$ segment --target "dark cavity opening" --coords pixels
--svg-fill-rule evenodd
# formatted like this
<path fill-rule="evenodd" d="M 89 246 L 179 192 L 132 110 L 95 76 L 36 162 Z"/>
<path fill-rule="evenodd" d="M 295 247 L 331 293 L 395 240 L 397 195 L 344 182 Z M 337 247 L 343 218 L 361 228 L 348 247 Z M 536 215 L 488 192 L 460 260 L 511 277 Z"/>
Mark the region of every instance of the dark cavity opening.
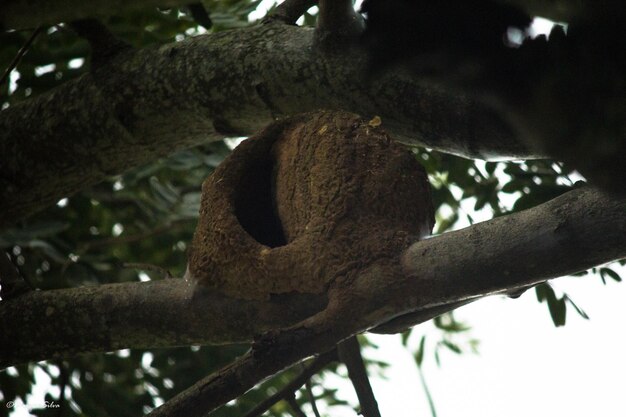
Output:
<path fill-rule="evenodd" d="M 287 244 L 283 229 L 275 207 L 273 187 L 273 165 L 270 157 L 265 160 L 259 161 L 248 168 L 242 180 L 241 187 L 237 192 L 238 196 L 235 202 L 235 214 L 239 222 L 247 233 L 260 243 L 270 247 L 279 247 Z"/>

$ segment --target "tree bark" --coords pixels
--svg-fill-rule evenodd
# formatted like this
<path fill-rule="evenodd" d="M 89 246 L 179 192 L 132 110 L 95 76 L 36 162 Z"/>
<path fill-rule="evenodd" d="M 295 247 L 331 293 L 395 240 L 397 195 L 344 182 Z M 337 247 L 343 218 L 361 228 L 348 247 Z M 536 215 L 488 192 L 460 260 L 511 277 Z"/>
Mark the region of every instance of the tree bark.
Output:
<path fill-rule="evenodd" d="M 607 196 L 594 189 L 580 188 L 532 209 L 492 220 L 415 243 L 403 255 L 401 263 L 404 272 L 393 277 L 375 270 L 358 279 L 358 296 L 368 298 L 362 304 L 364 310 L 346 322 L 349 328 L 340 330 L 345 337 L 412 313 L 411 320 L 402 322 L 403 326 L 422 322 L 446 311 L 446 306 L 455 306 L 473 299 L 537 283 L 590 268 L 599 264 L 626 257 L 626 200 Z M 158 282 L 123 284 L 29 293 L 0 304 L 0 364 L 4 366 L 30 360 L 70 356 L 82 352 L 106 351 L 125 348 L 143 348 L 203 344 L 220 344 L 251 341 L 255 336 L 273 328 L 289 326 L 326 308 L 326 298 L 304 294 L 276 297 L 269 301 L 246 301 L 208 293 L 199 293 L 192 299 L 190 290 L 179 279 Z"/>
<path fill-rule="evenodd" d="M 495 112 L 467 97 L 422 84 L 419 79 L 399 70 L 390 72 L 374 80 L 367 77 L 365 54 L 355 47 L 338 54 L 323 54 L 314 47 L 314 30 L 276 23 L 262 25 L 193 38 L 183 42 L 135 51 L 123 51 L 107 64 L 54 90 L 0 112 L 0 211 L 0 227 L 10 224 L 105 178 L 187 147 L 229 136 L 247 136 L 278 117 L 322 108 L 347 110 L 366 117 L 381 116 L 385 129 L 400 141 L 473 157 L 503 156 L 522 158 L 542 156 L 520 143 Z"/>
<path fill-rule="evenodd" d="M 246 301 L 204 291 L 196 291 L 184 280 L 178 278 L 152 282 L 115 284 L 46 291 L 32 291 L 14 299 L 0 302 L 0 369 L 13 364 L 46 359 L 71 357 L 79 353 L 111 351 L 128 347 L 146 348 L 250 342 L 253 336 L 278 326 L 290 325 L 323 309 L 326 303 L 326 296 L 300 295 L 285 295 L 266 301 Z"/>

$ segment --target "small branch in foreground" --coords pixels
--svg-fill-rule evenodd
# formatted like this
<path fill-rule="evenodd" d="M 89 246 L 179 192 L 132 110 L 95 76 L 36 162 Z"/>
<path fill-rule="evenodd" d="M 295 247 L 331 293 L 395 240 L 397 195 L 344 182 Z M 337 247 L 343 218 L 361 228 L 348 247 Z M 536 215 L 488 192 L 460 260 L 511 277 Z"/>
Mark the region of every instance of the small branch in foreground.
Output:
<path fill-rule="evenodd" d="M 286 0 L 278 6 L 262 20 L 262 23 L 268 23 L 272 21 L 279 21 L 287 24 L 294 25 L 299 18 L 311 7 L 317 4 L 317 0 Z"/>
<path fill-rule="evenodd" d="M 201 2 L 194 2 L 186 6 L 195 22 L 202 26 L 207 30 L 208 30 L 212 27 L 213 23 L 210 17 L 209 11 L 207 10 Z"/>
<path fill-rule="evenodd" d="M 312 385 L 310 377 L 306 382 L 305 385 L 313 413 L 314 413 L 315 417 L 320 417 L 320 415 L 316 402 L 315 397 L 312 390 Z"/>
<path fill-rule="evenodd" d="M 29 38 L 19 50 L 13 59 L 0 78 L 0 88 L 8 78 L 10 74 L 17 66 L 22 58 L 26 53 L 29 49 L 31 45 L 39 34 L 43 31 L 43 26 L 38 26 L 33 32 Z"/>
<path fill-rule="evenodd" d="M 17 296 L 32 289 L 31 285 L 21 276 L 16 267 L 11 260 L 8 254 L 0 250 L 0 297 L 3 301 Z"/>
<path fill-rule="evenodd" d="M 351 0 L 320 0 L 316 32 L 318 42 L 323 46 L 329 48 L 336 47 L 337 42 L 354 41 L 364 31 L 364 24 L 362 16 L 355 11 Z"/>
<path fill-rule="evenodd" d="M 281 400 L 290 398 L 296 390 L 300 388 L 304 384 L 309 381 L 311 376 L 321 371 L 325 366 L 338 359 L 337 350 L 334 349 L 315 358 L 307 365 L 304 368 L 299 375 L 277 392 L 263 401 L 246 413 L 243 417 L 256 417 L 261 415 L 275 404 Z"/>
<path fill-rule="evenodd" d="M 349 377 L 352 382 L 361 406 L 361 414 L 365 417 L 381 417 L 377 402 L 370 384 L 366 368 L 360 350 L 360 345 L 356 336 L 352 336 L 338 345 L 338 352 L 340 360 L 345 364 L 348 370 Z"/>
<path fill-rule="evenodd" d="M 295 416 L 300 417 L 306 417 L 306 415 L 302 410 L 298 404 L 296 400 L 295 395 L 296 394 L 292 393 L 291 394 L 287 396 L 286 400 L 291 407 L 294 412 Z"/>
<path fill-rule="evenodd" d="M 92 49 L 91 63 L 95 67 L 101 66 L 105 64 L 121 52 L 127 50 L 132 49 L 131 45 L 116 37 L 106 26 L 96 19 L 83 19 L 74 21 L 69 24 L 72 29 L 81 37 L 88 41 Z"/>

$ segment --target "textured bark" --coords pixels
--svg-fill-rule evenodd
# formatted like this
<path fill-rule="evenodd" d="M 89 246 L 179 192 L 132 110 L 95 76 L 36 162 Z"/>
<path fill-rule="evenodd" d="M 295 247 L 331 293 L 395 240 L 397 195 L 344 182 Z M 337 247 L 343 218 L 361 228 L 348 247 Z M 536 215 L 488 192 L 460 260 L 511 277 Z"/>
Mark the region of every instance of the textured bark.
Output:
<path fill-rule="evenodd" d="M 365 70 L 365 55 L 356 48 L 341 53 L 324 55 L 314 48 L 314 30 L 275 23 L 194 38 L 183 42 L 131 52 L 127 50 L 91 73 L 69 82 L 52 91 L 0 112 L 0 155 L 6 156 L 0 162 L 0 227 L 28 215 L 105 178 L 183 148 L 224 137 L 253 134 L 276 117 L 324 108 L 348 110 L 368 118 L 379 115 L 387 131 L 401 141 L 474 157 L 507 156 L 520 158 L 537 155 L 518 142 L 496 113 L 460 95 L 447 94 L 440 89 L 425 85 L 403 72 L 391 72 L 375 80 L 368 79 Z"/>
<path fill-rule="evenodd" d="M 407 296 L 426 297 L 445 303 L 521 287 L 588 269 L 592 266 L 623 258 L 626 254 L 626 199 L 614 197 L 592 188 L 583 187 L 564 194 L 540 206 L 416 243 L 406 252 L 402 261 L 406 272 L 404 283 Z M 423 307 L 431 303 L 421 303 Z"/>
<path fill-rule="evenodd" d="M 626 257 L 626 200 L 608 197 L 593 189 L 582 188 L 570 192 L 538 207 L 508 216 L 502 217 L 416 243 L 405 252 L 402 262 L 404 272 L 389 276 L 385 271 L 369 270 L 356 279 L 346 304 L 347 309 L 336 320 L 335 329 L 321 338 L 300 352 L 295 345 L 288 348 L 296 354 L 271 365 L 274 372 L 307 355 L 341 339 L 392 320 L 401 321 L 401 316 L 413 312 L 400 326 L 422 322 L 472 299 L 540 282 L 590 268 L 599 264 Z M 246 301 L 209 293 L 198 293 L 198 303 L 190 302 L 188 289 L 183 287 L 183 281 L 170 280 L 161 282 L 124 284 L 30 293 L 0 304 L 0 358 L 3 366 L 29 360 L 71 356 L 80 352 L 203 344 L 220 344 L 251 341 L 254 336 L 272 328 L 289 326 L 325 308 L 326 298 L 313 295 L 286 295 L 265 301 Z"/>
<path fill-rule="evenodd" d="M 324 308 L 326 301 L 324 296 L 310 296 L 286 295 L 263 301 L 246 301 L 204 291 L 192 292 L 190 284 L 180 278 L 154 282 L 116 284 L 47 291 L 34 291 L 8 301 L 0 301 L 0 368 L 28 361 L 70 357 L 79 353 L 111 351 L 128 347 L 146 348 L 250 342 L 253 336 L 278 326 L 290 325 Z"/>

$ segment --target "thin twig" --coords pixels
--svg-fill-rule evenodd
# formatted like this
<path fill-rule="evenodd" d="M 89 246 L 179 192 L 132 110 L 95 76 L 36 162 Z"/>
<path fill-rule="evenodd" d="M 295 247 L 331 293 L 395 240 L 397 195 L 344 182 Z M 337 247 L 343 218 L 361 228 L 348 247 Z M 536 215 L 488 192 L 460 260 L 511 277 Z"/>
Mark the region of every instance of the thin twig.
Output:
<path fill-rule="evenodd" d="M 66 411 L 66 404 L 67 400 L 66 398 L 65 391 L 69 381 L 69 373 L 66 365 L 63 361 L 59 361 L 57 364 L 60 374 L 60 381 L 59 388 L 60 386 L 59 402 L 57 410 L 57 416 L 63 416 Z"/>
<path fill-rule="evenodd" d="M 381 417 L 375 397 L 368 378 L 367 372 L 360 350 L 360 346 L 357 337 L 353 336 L 340 343 L 338 346 L 339 359 L 347 366 L 349 377 L 354 387 L 361 406 L 361 414 L 365 417 Z"/>
<path fill-rule="evenodd" d="M 431 413 L 431 417 L 437 417 L 437 414 L 433 398 L 431 393 L 429 389 L 424 376 L 422 368 L 419 364 L 418 366 L 418 373 L 422 387 L 424 391 L 427 398 L 427 399 Z"/>
<path fill-rule="evenodd" d="M 295 393 L 292 393 L 286 397 L 286 400 L 291 407 L 296 417 L 306 417 L 306 415 L 302 410 L 298 404 L 295 397 Z"/>
<path fill-rule="evenodd" d="M 22 47 L 18 51 L 14 58 L 9 65 L 5 70 L 0 80 L 0 88 L 8 78 L 10 74 L 17 66 L 22 58 L 26 53 L 36 38 L 43 30 L 43 26 L 38 26 L 32 33 L 31 35 Z"/>
<path fill-rule="evenodd" d="M 275 404 L 283 399 L 286 399 L 309 380 L 311 376 L 317 373 L 330 363 L 337 360 L 338 358 L 336 349 L 323 354 L 310 361 L 310 363 L 306 365 L 299 375 L 277 392 L 263 401 L 246 413 L 243 417 L 256 417 L 261 415 Z"/>
<path fill-rule="evenodd" d="M 17 268 L 11 260 L 9 254 L 0 250 L 0 298 L 6 300 L 17 296 L 32 289 L 32 287 L 19 272 Z"/>
<path fill-rule="evenodd" d="M 208 11 L 205 7 L 202 2 L 196 2 L 186 5 L 191 15 L 195 22 L 202 26 L 207 30 L 211 29 L 213 23 L 211 19 Z"/>
<path fill-rule="evenodd" d="M 261 21 L 263 23 L 267 23 L 273 21 L 279 21 L 287 24 L 294 25 L 299 18 L 311 7 L 317 4 L 317 0 L 286 0 L 279 5 Z"/>
<path fill-rule="evenodd" d="M 320 415 L 316 402 L 315 397 L 312 390 L 312 385 L 310 377 L 306 382 L 305 385 L 309 399 L 315 417 L 320 417 Z"/>

